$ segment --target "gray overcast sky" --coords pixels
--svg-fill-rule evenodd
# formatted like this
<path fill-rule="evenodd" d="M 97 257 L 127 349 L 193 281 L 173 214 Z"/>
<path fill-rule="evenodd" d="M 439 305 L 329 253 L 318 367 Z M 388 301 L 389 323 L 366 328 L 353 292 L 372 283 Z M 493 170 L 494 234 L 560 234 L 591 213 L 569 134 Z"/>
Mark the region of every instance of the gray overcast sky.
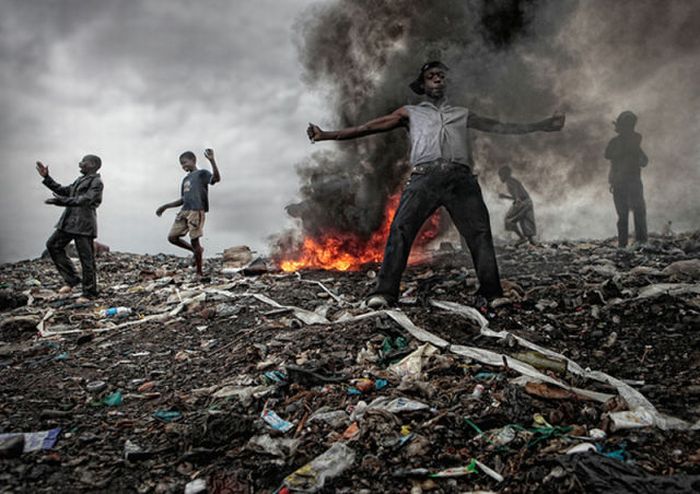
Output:
<path fill-rule="evenodd" d="M 71 183 L 78 175 L 77 161 L 86 153 L 103 157 L 104 201 L 99 210 L 99 239 L 118 251 L 183 253 L 165 241 L 175 210 L 156 218 L 156 206 L 177 199 L 183 174 L 176 159 L 183 150 L 195 151 L 202 167 L 209 165 L 201 154 L 206 147 L 215 148 L 224 180 L 212 188 L 204 242 L 207 256 L 243 243 L 264 252 L 268 237 L 291 225 L 282 208 L 296 199 L 299 184 L 295 167 L 314 151 L 334 149 L 334 143 L 311 146 L 305 136 L 306 122 L 335 127 L 340 117 L 322 89 L 313 90 L 301 81 L 303 69 L 295 43 L 300 19 L 323 40 L 345 35 L 335 24 L 309 22 L 326 9 L 351 10 L 356 38 L 349 53 L 358 66 L 366 66 L 361 49 L 374 49 L 364 36 L 367 20 L 352 9 L 364 9 L 360 3 L 304 0 L 0 0 L 0 144 L 4 161 L 0 192 L 0 263 L 39 255 L 62 210 L 42 203 L 51 193 L 42 186 L 33 163 L 42 159 L 58 182 Z M 614 211 L 606 183 L 607 165 L 601 153 L 612 134 L 610 122 L 622 109 L 633 109 L 641 114 L 639 128 L 653 164 L 644 172 L 650 230 L 657 230 L 670 218 L 678 230 L 699 228 L 700 208 L 696 190 L 700 180 L 698 103 L 700 2 L 677 0 L 665 3 L 648 0 L 567 2 L 575 8 L 566 16 L 558 14 L 559 0 L 551 1 L 555 16 L 541 15 L 532 35 L 496 58 L 486 56 L 487 72 L 502 66 L 507 77 L 495 85 L 479 86 L 472 73 L 462 82 L 479 101 L 479 109 L 491 108 L 490 98 L 498 98 L 495 106 L 518 114 L 522 67 L 541 76 L 558 101 L 566 102 L 567 126 L 557 148 L 541 136 L 504 141 L 502 156 L 478 147 L 477 158 L 495 235 L 503 233 L 502 218 L 509 203 L 498 200 L 494 171 L 500 162 L 519 158 L 532 144 L 533 160 L 543 161 L 547 176 L 524 175 L 523 182 L 532 187 L 542 238 L 606 237 L 615 234 Z M 567 177 L 570 170 L 592 170 L 584 186 L 572 187 Z M 548 38 L 547 22 L 564 23 L 561 36 Z M 417 2 L 407 17 L 421 16 L 431 4 Z M 338 73 L 319 84 L 338 84 Z M 587 143 L 574 141 L 577 135 L 593 136 Z M 374 10 L 399 5 L 375 3 Z M 480 3 L 465 1 L 465 16 L 473 15 L 466 6 Z M 319 2 L 325 9 L 308 10 Z"/>
<path fill-rule="evenodd" d="M 0 98 L 0 140 L 5 164 L 0 194 L 0 263 L 39 255 L 62 209 L 42 204 L 50 195 L 34 169 L 34 162 L 41 159 L 60 183 L 71 183 L 78 175 L 77 161 L 86 153 L 96 153 L 103 159 L 104 201 L 98 211 L 100 240 L 116 250 L 139 252 L 179 252 L 165 241 L 175 210 L 158 219 L 153 212 L 158 205 L 177 199 L 182 173 L 177 160 L 181 151 L 192 149 L 198 156 L 199 166 L 209 166 L 202 154 L 205 147 L 214 147 L 224 180 L 210 190 L 211 207 L 204 244 L 209 256 L 231 245 L 246 244 L 265 250 L 267 237 L 288 225 L 283 206 L 295 198 L 298 182 L 293 165 L 312 150 L 304 134 L 307 121 L 325 119 L 321 96 L 303 86 L 294 40 L 294 21 L 311 2 L 307 0 L 186 1 L 172 0 L 125 1 L 0 1 L 0 76 L 3 88 Z"/>

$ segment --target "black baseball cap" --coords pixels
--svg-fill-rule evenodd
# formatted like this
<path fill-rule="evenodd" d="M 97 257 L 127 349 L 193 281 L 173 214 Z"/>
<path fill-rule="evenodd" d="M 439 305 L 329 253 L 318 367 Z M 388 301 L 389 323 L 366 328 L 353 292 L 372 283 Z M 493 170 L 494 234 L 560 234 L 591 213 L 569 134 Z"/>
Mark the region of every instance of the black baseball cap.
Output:
<path fill-rule="evenodd" d="M 449 69 L 446 65 L 439 61 L 431 61 L 424 64 L 421 68 L 419 74 L 415 80 L 409 84 L 409 87 L 417 94 L 421 95 L 425 93 L 423 86 L 423 76 L 426 71 L 432 68 L 438 67 L 447 72 Z"/>

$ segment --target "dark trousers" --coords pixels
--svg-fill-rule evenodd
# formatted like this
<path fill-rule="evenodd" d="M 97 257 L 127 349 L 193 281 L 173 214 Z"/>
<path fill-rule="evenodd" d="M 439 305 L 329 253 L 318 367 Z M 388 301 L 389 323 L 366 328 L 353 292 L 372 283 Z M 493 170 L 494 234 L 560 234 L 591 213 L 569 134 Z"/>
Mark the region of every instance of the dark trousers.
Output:
<path fill-rule="evenodd" d="M 77 286 L 81 281 L 78 277 L 74 265 L 68 257 L 66 253 L 66 246 L 72 241 L 74 241 L 81 265 L 82 270 L 82 286 L 83 294 L 88 295 L 97 295 L 96 272 L 94 250 L 94 241 L 92 237 L 83 235 L 78 235 L 67 233 L 61 230 L 56 230 L 48 240 L 46 244 L 47 249 L 59 273 L 69 286 Z"/>
<path fill-rule="evenodd" d="M 618 243 L 620 247 L 625 247 L 628 243 L 629 215 L 631 209 L 634 219 L 635 238 L 638 243 L 642 243 L 646 242 L 648 237 L 646 219 L 646 210 L 643 192 L 643 186 L 641 180 L 629 180 L 631 181 L 615 184 L 613 186 L 613 198 L 618 217 L 617 225 L 618 235 Z"/>
<path fill-rule="evenodd" d="M 465 240 L 470 251 L 480 284 L 479 293 L 488 298 L 500 296 L 502 292 L 491 232 L 489 214 L 482 197 L 481 190 L 476 178 L 468 167 L 452 163 L 440 162 L 416 167 L 416 171 L 412 175 L 403 192 L 399 205 L 392 222 L 382 265 L 374 293 L 383 295 L 393 302 L 398 299 L 401 276 L 406 266 L 412 244 L 423 223 L 441 206 L 445 206 L 460 234 Z"/>

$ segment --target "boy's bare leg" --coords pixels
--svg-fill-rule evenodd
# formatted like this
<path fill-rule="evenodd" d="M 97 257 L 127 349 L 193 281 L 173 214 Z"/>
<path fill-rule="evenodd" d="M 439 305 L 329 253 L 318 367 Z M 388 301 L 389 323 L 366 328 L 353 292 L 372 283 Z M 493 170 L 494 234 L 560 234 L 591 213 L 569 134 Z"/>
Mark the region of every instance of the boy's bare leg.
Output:
<path fill-rule="evenodd" d="M 189 251 L 195 253 L 195 251 L 192 245 L 184 240 L 180 237 L 174 236 L 169 236 L 168 239 L 170 243 L 184 249 Z"/>
<path fill-rule="evenodd" d="M 203 248 L 200 243 L 198 238 L 191 240 L 191 245 L 194 255 L 196 270 L 198 276 L 203 276 L 202 264 L 203 256 Z"/>

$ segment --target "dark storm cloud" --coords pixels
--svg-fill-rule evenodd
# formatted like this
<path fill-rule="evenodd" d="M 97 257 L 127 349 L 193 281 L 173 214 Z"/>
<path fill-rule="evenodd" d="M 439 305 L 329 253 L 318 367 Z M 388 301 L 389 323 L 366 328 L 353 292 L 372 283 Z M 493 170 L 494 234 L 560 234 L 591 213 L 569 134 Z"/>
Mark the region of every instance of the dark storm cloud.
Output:
<path fill-rule="evenodd" d="M 41 205 L 48 192 L 40 184 L 32 163 L 38 158 L 49 163 L 53 177 L 68 183 L 77 176 L 77 160 L 88 151 L 102 156 L 105 199 L 99 211 L 100 238 L 117 250 L 174 252 L 164 240 L 172 215 L 159 219 L 154 216 L 155 206 L 176 199 L 182 172 L 177 163 L 178 154 L 188 148 L 198 153 L 200 166 L 209 166 L 202 156 L 203 147 L 214 146 L 225 179 L 211 191 L 212 210 L 205 245 L 211 254 L 235 243 L 247 243 L 259 248 L 268 234 L 280 229 L 286 222 L 282 207 L 297 189 L 293 165 L 309 148 L 302 131 L 314 98 L 304 95 L 292 42 L 291 24 L 308 1 L 236 1 L 212 0 L 197 2 L 167 0 L 94 2 L 61 0 L 40 2 L 3 1 L 0 23 L 0 78 L 4 88 L 0 96 L 0 141 L 7 161 L 0 199 L 2 209 L 0 262 L 39 254 L 60 210 Z"/>
<path fill-rule="evenodd" d="M 613 235 L 614 217 L 606 182 L 608 164 L 601 154 L 613 131 L 609 122 L 625 109 L 635 110 L 651 163 L 644 173 L 651 230 L 670 218 L 678 228 L 698 228 L 699 134 L 697 81 L 700 77 L 700 5 L 694 1 L 513 0 L 375 1 L 364 0 L 319 2 L 307 8 L 305 1 L 114 1 L 50 0 L 38 2 L 4 0 L 0 20 L 0 138 L 5 164 L 0 196 L 0 262 L 38 254 L 60 211 L 40 204 L 46 195 L 32 166 L 35 159 L 47 160 L 55 177 L 66 183 L 77 175 L 77 159 L 89 151 L 103 156 L 106 199 L 100 209 L 101 238 L 118 250 L 149 251 L 170 250 L 163 240 L 172 217 L 156 219 L 155 206 L 175 198 L 182 175 L 175 158 L 190 147 L 201 157 L 204 146 L 215 146 L 225 180 L 212 190 L 208 254 L 239 242 L 261 248 L 265 237 L 286 225 L 282 206 L 298 198 L 312 201 L 315 220 L 304 226 L 312 230 L 330 225 L 367 233 L 379 223 L 385 198 L 400 186 L 406 167 L 406 137 L 401 131 L 351 142 L 310 146 L 303 136 L 305 122 L 313 120 L 325 127 L 350 126 L 417 100 L 406 86 L 425 59 L 441 58 L 450 65 L 454 100 L 481 114 L 517 121 L 540 119 L 560 108 L 568 113 L 563 133 L 526 136 L 494 136 L 473 132 L 476 163 L 497 233 L 506 204 L 493 199 L 500 186 L 493 172 L 507 162 L 533 193 L 544 237 Z"/>

